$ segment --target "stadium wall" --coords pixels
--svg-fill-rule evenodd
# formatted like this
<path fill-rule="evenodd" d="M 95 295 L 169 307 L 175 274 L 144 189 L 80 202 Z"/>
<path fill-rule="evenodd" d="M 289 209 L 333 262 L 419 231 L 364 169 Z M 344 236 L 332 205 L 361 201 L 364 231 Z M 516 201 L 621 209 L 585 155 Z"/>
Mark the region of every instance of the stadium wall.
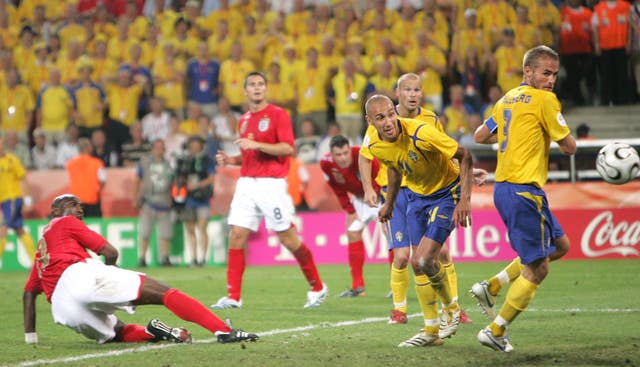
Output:
<path fill-rule="evenodd" d="M 571 240 L 572 246 L 567 259 L 629 258 L 640 259 L 640 181 L 636 180 L 625 185 L 615 186 L 600 182 L 566 183 L 549 184 L 545 188 L 554 212 Z M 347 241 L 344 232 L 345 217 L 317 165 L 310 165 L 311 178 L 307 200 L 314 212 L 298 213 L 296 224 L 305 242 L 312 250 L 318 264 L 347 263 Z M 475 187 L 472 197 L 473 215 L 473 226 L 467 229 L 459 228 L 453 233 L 449 241 L 451 252 L 456 261 L 508 261 L 516 255 L 509 245 L 506 229 L 493 205 L 492 186 Z M 104 219 L 86 219 L 89 225 L 108 239 L 121 252 L 120 265 L 133 268 L 137 263 L 137 222 L 131 199 L 134 169 L 110 169 L 103 197 Z M 216 194 L 208 229 L 210 239 L 208 265 L 222 265 L 226 263 L 226 238 L 227 230 L 224 215 L 232 196 L 238 171 L 225 168 L 216 178 Z M 51 200 L 56 196 L 66 191 L 68 184 L 65 171 L 29 172 L 28 181 L 36 203 L 36 209 L 29 216 L 40 218 L 46 217 Z M 279 244 L 275 233 L 267 231 L 263 226 L 251 237 L 247 255 L 249 265 L 295 264 L 295 259 Z M 367 262 L 387 262 L 387 245 L 381 224 L 370 224 L 364 236 Z M 15 235 L 11 233 L 0 270 L 15 270 L 28 269 L 31 264 L 26 254 L 16 241 Z M 172 262 L 188 264 L 192 258 L 188 248 L 184 246 L 184 234 L 181 226 L 177 225 L 171 252 Z M 47 221 L 40 219 L 26 220 L 26 228 L 33 236 L 38 237 Z M 150 246 L 151 250 L 147 260 L 150 265 L 155 265 L 155 246 Z"/>

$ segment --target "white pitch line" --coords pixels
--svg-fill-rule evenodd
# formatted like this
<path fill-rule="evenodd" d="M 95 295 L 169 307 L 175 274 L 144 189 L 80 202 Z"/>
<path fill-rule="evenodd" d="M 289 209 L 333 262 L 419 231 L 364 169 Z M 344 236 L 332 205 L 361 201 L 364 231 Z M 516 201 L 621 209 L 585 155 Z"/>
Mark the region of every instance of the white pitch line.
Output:
<path fill-rule="evenodd" d="M 69 357 L 50 359 L 43 359 L 31 361 L 26 361 L 13 366 L 15 367 L 27 367 L 48 364 L 65 363 L 91 359 L 123 355 L 126 354 L 143 352 L 180 346 L 182 344 L 176 344 L 168 343 L 166 344 L 157 344 L 98 353 L 94 353 Z M 372 317 L 358 320 L 351 320 L 336 322 L 326 322 L 286 329 L 275 329 L 263 332 L 256 332 L 260 337 L 299 332 L 323 328 L 332 328 L 357 325 L 378 322 L 387 321 L 389 317 Z M 531 308 L 525 312 L 539 312 L 550 313 L 548 312 L 561 313 L 631 313 L 640 312 L 640 309 L 632 308 L 619 309 L 615 308 L 589 309 L 576 308 L 562 309 L 541 309 Z M 203 344 L 215 342 L 216 338 L 194 340 L 193 344 Z M 421 312 L 408 315 L 409 318 L 421 316 Z"/>

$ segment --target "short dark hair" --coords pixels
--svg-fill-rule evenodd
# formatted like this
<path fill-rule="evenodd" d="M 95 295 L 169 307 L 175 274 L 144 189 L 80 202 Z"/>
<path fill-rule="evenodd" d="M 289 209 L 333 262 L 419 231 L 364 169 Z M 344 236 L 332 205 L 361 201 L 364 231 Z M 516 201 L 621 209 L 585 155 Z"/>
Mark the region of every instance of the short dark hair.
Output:
<path fill-rule="evenodd" d="M 340 148 L 346 145 L 349 145 L 349 141 L 345 136 L 341 135 L 337 135 L 333 137 L 332 137 L 329 145 L 331 150 L 336 147 Z"/>
<path fill-rule="evenodd" d="M 549 47 L 544 45 L 540 45 L 530 49 L 526 52 L 523 58 L 523 68 L 529 66 L 534 69 L 538 64 L 538 60 L 544 57 L 550 58 L 555 60 L 559 60 L 559 54 L 553 49 Z"/>
<path fill-rule="evenodd" d="M 578 124 L 576 132 L 578 137 L 586 137 L 588 136 L 590 131 L 590 127 L 585 123 L 583 123 L 579 125 Z"/>
<path fill-rule="evenodd" d="M 248 73 L 244 81 L 244 86 L 246 89 L 248 79 L 253 76 L 260 76 L 264 81 L 266 86 L 267 83 L 267 79 L 265 74 L 261 72 L 257 71 L 251 71 L 253 72 Z"/>

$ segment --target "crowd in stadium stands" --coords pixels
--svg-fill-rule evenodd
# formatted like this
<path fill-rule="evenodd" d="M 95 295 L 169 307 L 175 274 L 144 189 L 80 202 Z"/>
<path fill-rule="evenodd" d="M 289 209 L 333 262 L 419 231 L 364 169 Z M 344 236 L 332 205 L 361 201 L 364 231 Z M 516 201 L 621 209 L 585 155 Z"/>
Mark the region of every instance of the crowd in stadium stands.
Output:
<path fill-rule="evenodd" d="M 187 138 L 197 133 L 206 139 L 216 139 L 229 154 L 236 154 L 237 121 L 244 108 L 243 80 L 248 71 L 263 70 L 268 77 L 269 100 L 286 108 L 292 116 L 301 162 L 316 162 L 330 137 L 338 131 L 359 144 L 365 125 L 362 112 L 363 101 L 374 92 L 393 95 L 394 82 L 401 73 L 414 72 L 423 77 L 424 106 L 440 114 L 447 132 L 464 144 L 472 144 L 471 134 L 487 115 L 494 101 L 522 81 L 521 62 L 524 51 L 537 44 L 546 44 L 560 51 L 565 72 L 557 92 L 565 104 L 615 105 L 635 102 L 640 94 L 640 82 L 634 89 L 633 78 L 640 75 L 640 1 L 613 0 L 583 5 L 581 0 L 557 4 L 549 0 L 386 0 L 318 0 L 314 1 L 216 0 L 82 0 L 60 1 L 34 0 L 0 0 L 0 126 L 7 141 L 7 147 L 31 169 L 60 168 L 78 152 L 78 137 L 89 137 L 105 166 L 131 166 L 150 150 L 150 142 L 161 137 L 166 141 L 168 158 L 178 154 Z"/>

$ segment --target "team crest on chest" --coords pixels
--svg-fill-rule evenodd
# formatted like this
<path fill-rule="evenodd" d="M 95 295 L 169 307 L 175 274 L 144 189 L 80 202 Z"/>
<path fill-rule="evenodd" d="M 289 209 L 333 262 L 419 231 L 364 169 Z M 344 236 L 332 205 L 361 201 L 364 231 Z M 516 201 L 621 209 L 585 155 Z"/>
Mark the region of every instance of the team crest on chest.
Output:
<path fill-rule="evenodd" d="M 408 153 L 408 158 L 413 162 L 417 162 L 419 158 L 416 152 L 414 151 L 409 150 Z"/>
<path fill-rule="evenodd" d="M 264 132 L 268 130 L 270 122 L 270 120 L 268 117 L 265 117 L 261 118 L 258 125 L 258 129 L 260 132 Z"/>

